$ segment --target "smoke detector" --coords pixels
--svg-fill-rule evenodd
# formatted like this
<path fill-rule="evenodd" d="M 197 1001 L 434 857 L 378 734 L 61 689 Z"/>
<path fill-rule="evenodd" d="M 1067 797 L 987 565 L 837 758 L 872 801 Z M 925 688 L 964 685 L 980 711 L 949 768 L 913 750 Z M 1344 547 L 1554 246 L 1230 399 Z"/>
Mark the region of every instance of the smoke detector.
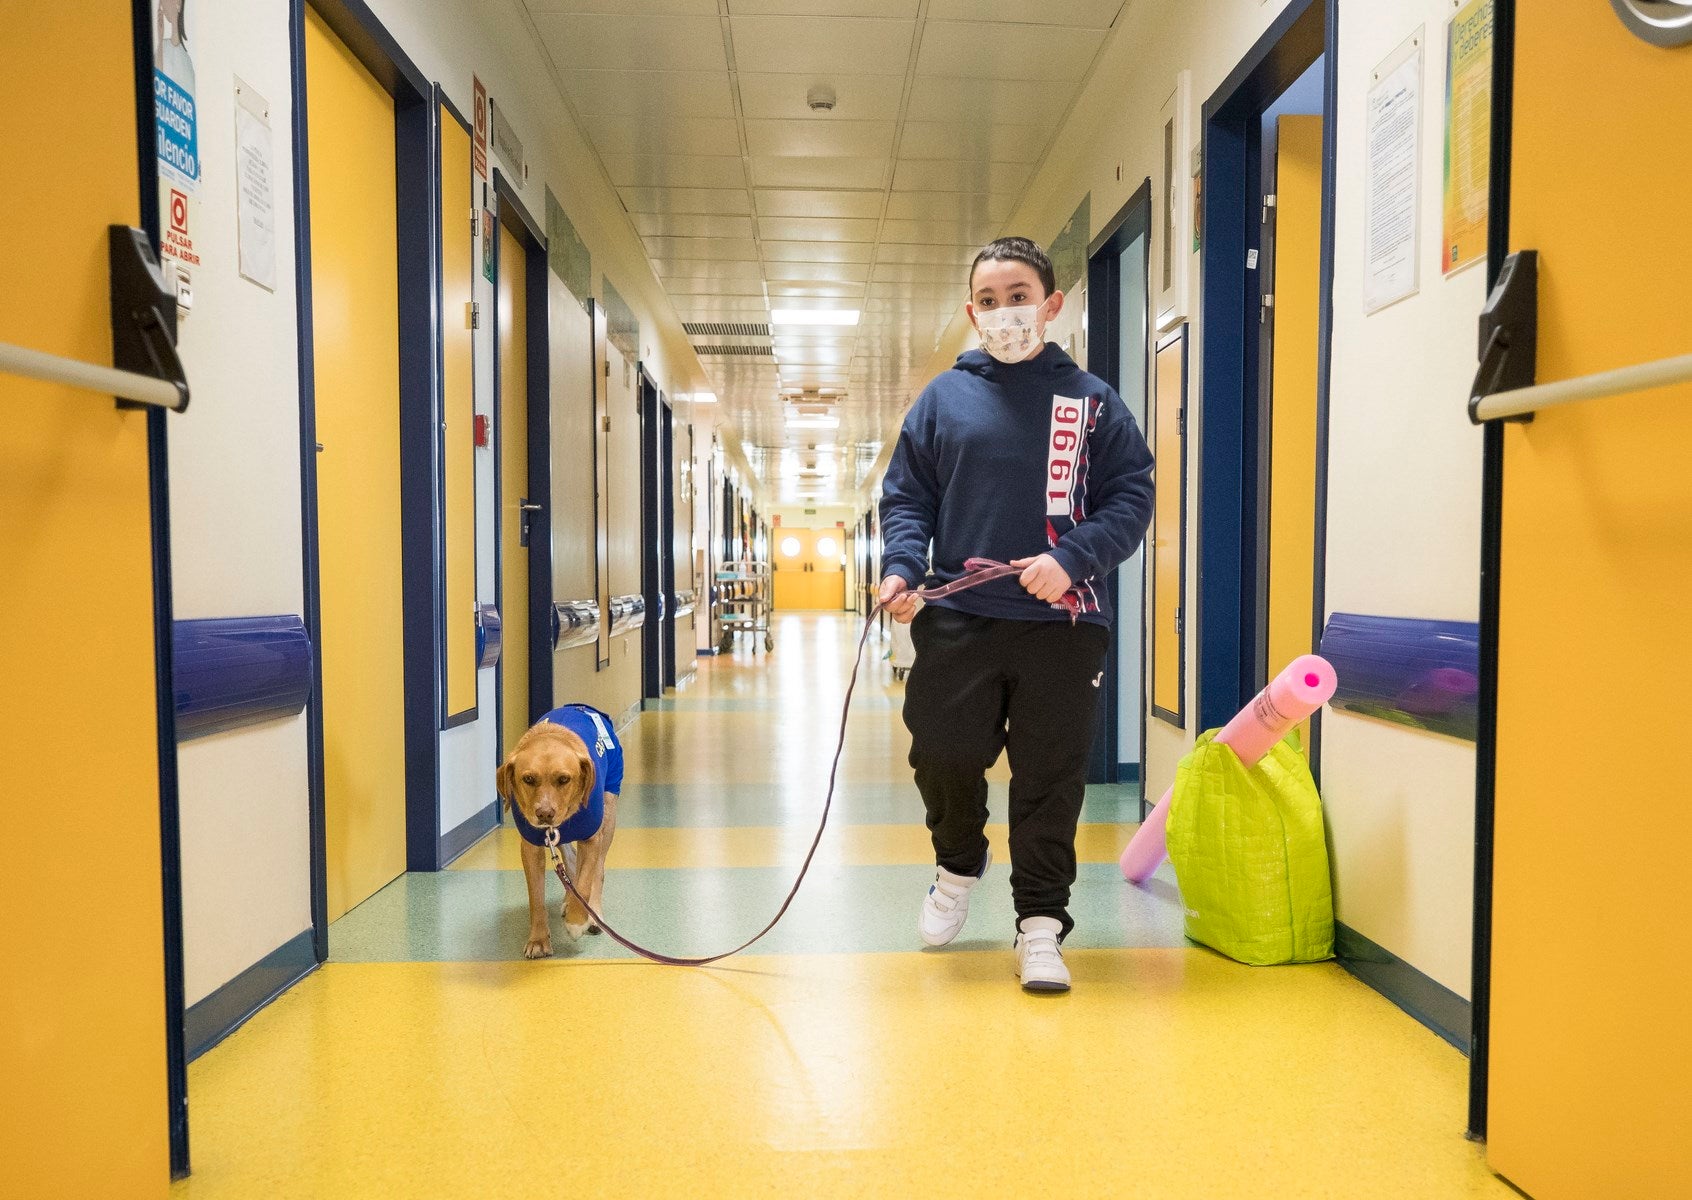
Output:
<path fill-rule="evenodd" d="M 836 104 L 836 94 L 833 88 L 826 85 L 819 85 L 811 88 L 807 95 L 807 102 L 810 109 L 816 112 L 829 112 L 833 110 Z"/>

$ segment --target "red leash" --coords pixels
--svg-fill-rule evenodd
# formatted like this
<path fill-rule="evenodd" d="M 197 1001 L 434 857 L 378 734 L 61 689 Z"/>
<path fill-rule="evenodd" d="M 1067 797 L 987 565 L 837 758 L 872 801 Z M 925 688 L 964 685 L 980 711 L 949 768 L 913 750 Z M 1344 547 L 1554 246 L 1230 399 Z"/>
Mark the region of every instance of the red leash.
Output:
<path fill-rule="evenodd" d="M 831 766 L 825 802 L 817 830 L 794 884 L 776 913 L 761 930 L 745 942 L 733 949 L 705 957 L 677 957 L 649 950 L 616 931 L 592 907 L 571 880 L 557 841 L 548 841 L 555 871 L 566 890 L 583 906 L 593 923 L 620 945 L 638 955 L 660 964 L 682 966 L 703 966 L 738 954 L 757 942 L 779 923 L 797 895 L 823 837 L 834 797 L 839 763 L 843 749 L 850 703 L 860 668 L 863 650 L 876 616 L 883 606 L 879 601 L 868 614 L 858 641 L 853 667 L 843 703 L 839 737 Z M 925 599 L 942 598 L 996 579 L 1021 574 L 1022 569 L 992 560 L 972 558 L 965 561 L 965 575 L 933 589 L 918 588 L 916 594 Z M 1055 607 L 1066 607 L 1074 621 L 1080 605 L 1067 593 Z M 555 826 L 548 833 L 549 838 L 557 838 Z"/>

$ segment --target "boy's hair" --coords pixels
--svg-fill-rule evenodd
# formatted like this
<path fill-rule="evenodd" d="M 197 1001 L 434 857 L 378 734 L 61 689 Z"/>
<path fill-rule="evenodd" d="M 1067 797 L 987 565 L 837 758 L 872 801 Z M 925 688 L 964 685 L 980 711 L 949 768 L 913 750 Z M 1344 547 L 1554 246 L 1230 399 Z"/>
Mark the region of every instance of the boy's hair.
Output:
<path fill-rule="evenodd" d="M 1055 272 L 1047 253 L 1034 241 L 1021 237 L 1004 237 L 991 242 L 980 251 L 972 263 L 969 276 L 970 289 L 973 294 L 973 279 L 976 270 L 983 261 L 1012 261 L 1024 263 L 1035 270 L 1047 296 L 1052 295 L 1056 290 Z"/>

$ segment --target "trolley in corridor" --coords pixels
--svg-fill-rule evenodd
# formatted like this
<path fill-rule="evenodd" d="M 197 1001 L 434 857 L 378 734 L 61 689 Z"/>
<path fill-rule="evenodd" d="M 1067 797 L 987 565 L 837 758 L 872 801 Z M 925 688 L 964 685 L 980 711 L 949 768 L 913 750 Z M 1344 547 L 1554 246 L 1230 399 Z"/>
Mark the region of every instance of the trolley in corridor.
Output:
<path fill-rule="evenodd" d="M 773 635 L 770 620 L 773 597 L 770 563 L 757 560 L 744 559 L 727 562 L 716 576 L 715 612 L 721 628 L 719 651 L 726 653 L 733 649 L 737 633 L 747 632 L 753 635 L 755 653 L 759 633 L 766 651 L 773 651 Z"/>

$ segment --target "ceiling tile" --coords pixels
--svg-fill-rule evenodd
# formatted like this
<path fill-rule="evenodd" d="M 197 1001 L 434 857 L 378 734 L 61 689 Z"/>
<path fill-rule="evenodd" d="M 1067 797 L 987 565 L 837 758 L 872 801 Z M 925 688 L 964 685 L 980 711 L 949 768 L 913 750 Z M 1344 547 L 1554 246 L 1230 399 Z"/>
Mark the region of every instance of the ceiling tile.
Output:
<path fill-rule="evenodd" d="M 874 259 L 875 245 L 868 242 L 851 242 L 785 241 L 763 240 L 761 246 L 764 261 L 771 263 L 788 263 L 811 262 L 868 264 Z"/>
<path fill-rule="evenodd" d="M 746 121 L 748 147 L 752 156 L 826 156 L 848 158 L 879 158 L 892 153 L 895 123 L 890 121 L 829 120 L 825 121 L 802 119 L 750 120 Z"/>
<path fill-rule="evenodd" d="M 642 239 L 649 255 L 656 259 L 709 259 L 755 261 L 758 257 L 756 242 L 749 238 L 695 238 L 651 236 Z"/>
<path fill-rule="evenodd" d="M 919 75 L 966 77 L 982 79 L 1076 82 L 1086 74 L 1107 31 L 1054 26 L 972 22 L 930 21 L 926 24 L 917 69 Z"/>
<path fill-rule="evenodd" d="M 914 18 L 919 7 L 918 0 L 729 0 L 729 11 L 734 16 L 763 15 L 851 16 L 859 17 Z M 664 0 L 647 0 L 647 2 L 664 2 Z M 565 0 L 551 0 L 558 4 Z"/>
<path fill-rule="evenodd" d="M 785 262 L 772 262 L 765 265 L 765 277 L 770 280 L 795 281 L 805 280 L 864 283 L 868 280 L 869 270 L 868 264 L 849 264 L 810 262 L 791 263 Z"/>
<path fill-rule="evenodd" d="M 600 14 L 535 14 L 535 24 L 560 70 L 641 70 L 661 61 L 670 70 L 727 70 L 727 58 L 718 16 L 630 15 L 620 12 Z"/>
<path fill-rule="evenodd" d="M 1006 162 L 1033 163 L 1043 154 L 1054 132 L 1050 127 L 995 124 L 987 126 L 971 123 L 907 122 L 900 140 L 899 153 L 901 159 L 972 159 Z"/>
<path fill-rule="evenodd" d="M 751 194 L 743 189 L 653 188 L 621 188 L 618 194 L 629 213 L 747 215 L 751 214 Z"/>
<path fill-rule="evenodd" d="M 638 156 L 620 153 L 610 154 L 601 149 L 601 159 L 615 186 L 725 188 L 744 188 L 747 182 L 742 160 L 738 157 L 678 155 L 656 156 Z"/>
<path fill-rule="evenodd" d="M 632 214 L 631 218 L 638 232 L 644 237 L 662 237 L 720 239 L 749 239 L 754 236 L 752 219 L 747 216 L 682 214 Z"/>
<path fill-rule="evenodd" d="M 980 248 L 978 244 L 906 244 L 884 243 L 878 247 L 877 262 L 886 262 L 968 265 Z"/>
<path fill-rule="evenodd" d="M 582 118 L 586 130 L 600 151 L 647 156 L 686 154 L 717 156 L 739 155 L 740 145 L 737 124 L 733 119 L 715 118 L 669 117 L 654 119 L 632 116 L 597 116 Z"/>
<path fill-rule="evenodd" d="M 880 190 L 851 191 L 759 189 L 755 194 L 756 209 L 761 216 L 820 217 L 843 217 L 877 219 L 881 216 L 884 193 Z"/>
<path fill-rule="evenodd" d="M 743 114 L 748 119 L 797 119 L 824 122 L 839 120 L 895 120 L 898 116 L 903 87 L 902 75 L 841 74 L 839 70 L 801 73 L 767 73 L 746 71 L 744 62 L 738 62 L 737 78 Z M 808 108 L 807 97 L 810 87 L 823 83 L 835 90 L 837 106 L 830 112 L 814 112 Z"/>
<path fill-rule="evenodd" d="M 871 278 L 874 282 L 900 282 L 945 284 L 955 288 L 961 301 L 967 287 L 967 266 L 878 262 L 875 266 Z"/>
<path fill-rule="evenodd" d="M 882 227 L 882 237 L 885 242 L 899 242 L 920 244 L 973 242 L 979 246 L 991 241 L 998 232 L 999 226 L 992 224 L 957 223 L 934 220 L 930 221 L 886 221 Z"/>
<path fill-rule="evenodd" d="M 862 74 L 905 75 L 916 24 L 914 20 L 887 20 L 838 17 L 774 16 L 730 19 L 737 70 L 753 72 L 811 73 L 836 71 L 844 62 Z"/>
<path fill-rule="evenodd" d="M 717 0 L 523 0 L 534 15 L 557 13 L 595 13 L 627 15 L 717 15 Z"/>
<path fill-rule="evenodd" d="M 691 295 L 722 296 L 762 296 L 764 291 L 762 282 L 757 279 L 736 279 L 715 276 L 708 278 L 667 278 L 663 285 L 666 292 L 673 296 Z"/>
<path fill-rule="evenodd" d="M 893 191 L 941 191 L 987 193 L 1019 192 L 1032 173 L 1029 164 L 964 162 L 952 162 L 937 160 L 900 160 L 896 166 L 893 187 Z"/>
<path fill-rule="evenodd" d="M 1077 90 L 1077 85 L 1044 81 L 934 77 L 919 73 L 913 85 L 908 120 L 971 122 L 990 126 L 999 123 L 1023 125 L 1030 124 L 1049 126 L 1055 132 Z"/>
<path fill-rule="evenodd" d="M 1043 24 L 1108 29 L 1125 5 L 1125 0 L 1040 0 L 1037 5 L 1024 0 L 930 0 L 927 16 L 930 21 L 1003 22 L 1026 24 Z"/>
<path fill-rule="evenodd" d="M 795 241 L 869 241 L 875 237 L 878 222 L 871 220 L 811 218 L 775 218 L 761 217 L 758 221 L 759 236 L 764 239 Z"/>
<path fill-rule="evenodd" d="M 808 282 L 803 283 L 781 282 L 770 282 L 765 285 L 773 304 L 778 297 L 820 299 L 848 299 L 856 301 L 864 296 L 865 288 L 864 284 Z"/>
<path fill-rule="evenodd" d="M 561 71 L 562 79 L 579 116 L 616 115 L 660 119 L 679 114 L 701 118 L 733 118 L 735 114 L 729 74 L 725 71 L 640 71 L 576 70 Z"/>
<path fill-rule="evenodd" d="M 884 158 L 849 158 L 759 157 L 752 160 L 751 172 L 756 186 L 760 188 L 879 189 L 884 185 L 887 163 Z"/>
<path fill-rule="evenodd" d="M 1002 221 L 1009 216 L 1014 207 L 1016 197 L 1008 193 L 986 194 L 967 192 L 892 192 L 889 198 L 886 216 L 894 220 L 947 219 L 974 223 Z"/>
<path fill-rule="evenodd" d="M 767 314 L 768 304 L 761 298 L 696 296 L 678 297 L 675 306 L 681 319 L 687 321 L 744 320 L 759 314 Z"/>
<path fill-rule="evenodd" d="M 754 261 L 703 259 L 653 259 L 652 265 L 660 280 L 667 285 L 669 280 L 685 278 L 716 278 L 760 281 L 764 278 L 761 264 Z"/>

